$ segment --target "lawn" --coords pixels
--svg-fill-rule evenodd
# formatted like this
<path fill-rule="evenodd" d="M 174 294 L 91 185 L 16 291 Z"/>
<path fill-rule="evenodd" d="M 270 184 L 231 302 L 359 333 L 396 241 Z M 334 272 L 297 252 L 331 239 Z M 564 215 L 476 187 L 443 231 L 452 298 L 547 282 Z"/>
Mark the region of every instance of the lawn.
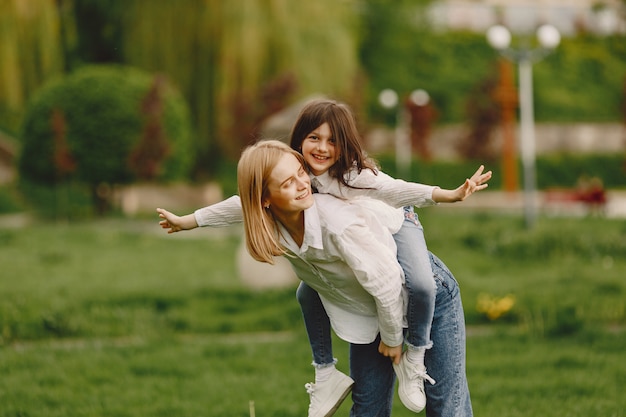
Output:
<path fill-rule="evenodd" d="M 21 228 L 0 228 L 0 417 L 35 416 L 249 416 L 253 406 L 257 417 L 304 416 L 309 402 L 303 386 L 313 378 L 310 353 L 293 288 L 260 291 L 245 288 L 236 276 L 235 253 L 240 243 L 241 229 L 199 230 L 166 236 L 155 220 L 111 219 L 71 224 L 35 224 Z M 420 212 L 430 249 L 445 261 L 461 284 L 468 328 L 468 376 L 476 416 L 626 416 L 626 399 L 621 391 L 626 384 L 626 225 L 624 221 L 598 218 L 540 218 L 533 230 L 526 230 L 520 218 L 502 215 L 427 209 Z M 347 370 L 347 345 L 335 339 L 335 351 L 341 370 Z M 412 416 L 396 399 L 393 416 Z M 350 403 L 348 399 L 336 415 L 347 417 Z"/>

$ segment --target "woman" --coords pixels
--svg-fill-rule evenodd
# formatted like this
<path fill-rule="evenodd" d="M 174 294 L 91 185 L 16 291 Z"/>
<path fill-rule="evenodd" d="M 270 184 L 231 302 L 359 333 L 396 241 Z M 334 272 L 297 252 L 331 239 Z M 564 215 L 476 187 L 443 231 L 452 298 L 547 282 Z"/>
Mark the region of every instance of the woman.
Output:
<path fill-rule="evenodd" d="M 401 213 L 369 199 L 362 202 L 367 208 L 326 195 L 312 194 L 310 180 L 300 154 L 279 141 L 263 141 L 244 150 L 238 166 L 238 183 L 243 213 L 247 248 L 252 256 L 259 261 L 273 263 L 273 256 L 284 255 L 290 261 L 299 278 L 319 294 L 332 326 L 338 336 L 350 343 L 350 373 L 354 380 L 352 416 L 390 416 L 393 395 L 394 373 L 392 362 L 402 355 L 405 302 L 404 275 L 396 260 L 396 247 L 389 231 L 390 223 L 403 220 Z M 427 416 L 472 416 L 472 411 L 465 371 L 465 340 L 464 319 L 458 285 L 444 264 L 431 253 L 430 257 L 437 287 L 435 310 L 431 333 L 434 347 L 426 352 L 425 364 L 436 383 L 425 388 L 428 399 L 426 409 Z"/>

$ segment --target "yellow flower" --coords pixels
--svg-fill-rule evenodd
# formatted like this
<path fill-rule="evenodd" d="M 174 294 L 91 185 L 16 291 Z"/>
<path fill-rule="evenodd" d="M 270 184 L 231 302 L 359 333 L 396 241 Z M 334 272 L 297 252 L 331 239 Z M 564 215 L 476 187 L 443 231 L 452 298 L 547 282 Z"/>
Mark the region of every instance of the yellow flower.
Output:
<path fill-rule="evenodd" d="M 486 315 L 489 320 L 494 321 L 512 309 L 515 304 L 515 297 L 510 294 L 500 298 L 484 293 L 478 295 L 477 304 L 477 311 Z"/>

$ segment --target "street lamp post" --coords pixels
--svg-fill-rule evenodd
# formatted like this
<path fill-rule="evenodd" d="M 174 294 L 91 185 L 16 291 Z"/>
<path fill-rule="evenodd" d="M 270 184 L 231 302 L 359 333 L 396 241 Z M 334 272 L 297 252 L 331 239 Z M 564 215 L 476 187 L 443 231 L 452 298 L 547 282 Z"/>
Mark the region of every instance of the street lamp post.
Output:
<path fill-rule="evenodd" d="M 380 92 L 378 99 L 381 106 L 388 110 L 396 108 L 394 128 L 394 139 L 395 153 L 396 169 L 398 177 L 407 179 L 410 173 L 411 155 L 411 144 L 409 139 L 406 134 L 402 131 L 406 124 L 404 110 L 400 104 L 398 95 L 393 89 L 385 89 Z"/>
<path fill-rule="evenodd" d="M 530 228 L 534 225 L 535 217 L 535 191 L 536 187 L 535 166 L 535 143 L 533 97 L 532 74 L 532 64 L 550 53 L 560 42 L 560 35 L 557 29 L 550 25 L 544 25 L 538 28 L 536 35 L 540 45 L 538 48 L 522 47 L 518 49 L 510 48 L 511 35 L 508 29 L 500 24 L 490 28 L 487 33 L 487 39 L 490 45 L 505 57 L 518 64 L 519 84 L 520 128 L 520 141 L 524 183 L 524 210 L 526 226 Z"/>
<path fill-rule="evenodd" d="M 409 124 L 409 114 L 403 103 L 400 103 L 398 93 L 392 89 L 384 89 L 379 94 L 378 98 L 380 105 L 387 110 L 396 109 L 395 116 L 394 133 L 395 158 L 397 175 L 401 178 L 409 179 L 411 169 L 412 149 Z M 426 91 L 422 89 L 418 89 L 411 92 L 408 99 L 416 106 L 425 106 L 430 102 L 430 97 Z"/>

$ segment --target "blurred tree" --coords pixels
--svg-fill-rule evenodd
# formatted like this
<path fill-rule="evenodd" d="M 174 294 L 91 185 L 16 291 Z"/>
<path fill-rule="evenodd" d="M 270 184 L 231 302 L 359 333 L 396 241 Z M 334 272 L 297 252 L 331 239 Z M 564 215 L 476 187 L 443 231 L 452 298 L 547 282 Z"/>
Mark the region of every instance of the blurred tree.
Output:
<path fill-rule="evenodd" d="M 77 41 L 73 55 L 78 61 L 88 63 L 121 63 L 123 59 L 122 47 L 123 29 L 123 16 L 129 4 L 118 0 L 68 0 L 73 2 L 73 8 L 77 37 Z M 61 4 L 65 0 L 56 0 Z"/>
<path fill-rule="evenodd" d="M 443 32 L 432 28 L 427 7 L 432 2 L 425 0 L 403 0 L 396 2 L 385 0 L 368 0 L 363 15 L 363 38 L 360 51 L 361 60 L 369 81 L 368 112 L 376 120 L 388 123 L 392 122 L 386 115 L 377 101 L 378 92 L 390 87 L 403 96 L 416 89 L 425 89 L 437 105 L 440 116 L 440 123 L 458 122 L 465 119 L 465 104 L 467 95 L 477 81 L 484 78 L 488 72 L 490 56 L 494 53 L 484 40 L 484 34 L 465 32 Z"/>
<path fill-rule="evenodd" d="M 131 151 L 128 162 L 130 169 L 134 172 L 137 179 L 147 181 L 157 178 L 161 170 L 161 164 L 170 151 L 170 147 L 168 141 L 163 121 L 164 111 L 164 96 L 166 87 L 166 79 L 161 75 L 157 75 L 154 79 L 151 88 L 144 97 L 141 103 L 140 110 L 144 120 L 144 124 L 141 139 L 137 145 Z"/>
<path fill-rule="evenodd" d="M 430 1 L 420 0 L 368 0 L 362 2 L 361 17 L 361 40 L 359 54 L 369 82 L 370 91 L 367 97 L 369 113 L 375 115 L 391 124 L 396 123 L 377 101 L 379 92 L 388 88 L 395 90 L 402 96 L 416 88 L 430 89 L 429 86 L 421 86 L 414 83 L 413 57 L 409 58 L 412 43 L 417 42 L 418 22 L 422 6 L 426 5 Z"/>
<path fill-rule="evenodd" d="M 257 127 L 269 113 L 313 93 L 321 93 L 349 102 L 358 113 L 360 122 L 386 117 L 376 100 L 382 88 L 394 88 L 402 97 L 417 88 L 427 90 L 440 113 L 440 124 L 466 121 L 465 103 L 474 86 L 487 75 L 495 54 L 485 41 L 483 33 L 433 31 L 424 10 L 429 0 L 365 0 L 298 2 L 291 0 L 186 0 L 177 1 L 131 0 L 1 0 L 0 5 L 0 128 L 16 134 L 28 99 L 44 82 L 89 62 L 124 62 L 154 73 L 164 73 L 181 91 L 191 107 L 192 124 L 195 128 L 193 156 L 197 159 L 197 178 L 211 174 L 222 156 L 237 157 L 241 148 L 255 137 Z M 623 33 L 603 37 L 589 35 L 564 39 L 558 50 L 537 66 L 534 73 L 536 121 L 621 121 L 620 107 L 622 79 L 626 71 L 626 44 Z"/>
<path fill-rule="evenodd" d="M 419 156 L 425 161 L 430 161 L 433 157 L 428 143 L 433 126 L 437 119 L 438 113 L 425 91 L 416 98 L 414 93 L 406 99 L 404 104 L 409 116 L 409 120 L 411 147 L 413 155 Z M 419 97 L 424 96 L 424 98 Z"/>
<path fill-rule="evenodd" d="M 359 67 L 356 49 L 356 19 L 353 2 L 337 2 L 333 0 L 320 0 L 312 2 L 245 0 L 189 0 L 183 3 L 134 0 L 127 3 L 123 48 L 125 61 L 151 71 L 164 72 L 179 85 L 190 104 L 198 137 L 196 148 L 200 176 L 214 169 L 221 151 L 232 158 L 238 157 L 242 148 L 254 137 L 257 124 L 272 111 L 277 110 L 303 96 L 320 92 L 341 97 L 351 94 Z"/>
<path fill-rule="evenodd" d="M 38 92 L 30 103 L 24 119 L 19 167 L 21 178 L 34 183 L 54 185 L 68 181 L 73 181 L 89 185 L 97 212 L 104 213 L 109 206 L 110 190 L 112 185 L 154 178 L 169 180 L 186 178 L 191 166 L 191 155 L 189 143 L 189 122 L 187 106 L 180 94 L 161 78 L 154 80 L 151 74 L 129 67 L 103 65 L 83 67 L 66 77 L 49 83 Z"/>
<path fill-rule="evenodd" d="M 63 72 L 63 55 L 60 47 L 59 32 L 59 19 L 54 0 L 1 0 L 0 5 L 0 127 L 14 134 L 18 131 L 22 113 L 28 98 L 47 79 Z"/>
<path fill-rule="evenodd" d="M 464 139 L 458 143 L 458 150 L 460 154 L 469 159 L 487 161 L 493 161 L 496 159 L 495 150 L 492 145 L 494 131 L 500 121 L 500 109 L 498 104 L 494 98 L 496 96 L 498 77 L 491 74 L 490 76 L 480 81 L 469 94 L 466 104 L 468 132 Z"/>

